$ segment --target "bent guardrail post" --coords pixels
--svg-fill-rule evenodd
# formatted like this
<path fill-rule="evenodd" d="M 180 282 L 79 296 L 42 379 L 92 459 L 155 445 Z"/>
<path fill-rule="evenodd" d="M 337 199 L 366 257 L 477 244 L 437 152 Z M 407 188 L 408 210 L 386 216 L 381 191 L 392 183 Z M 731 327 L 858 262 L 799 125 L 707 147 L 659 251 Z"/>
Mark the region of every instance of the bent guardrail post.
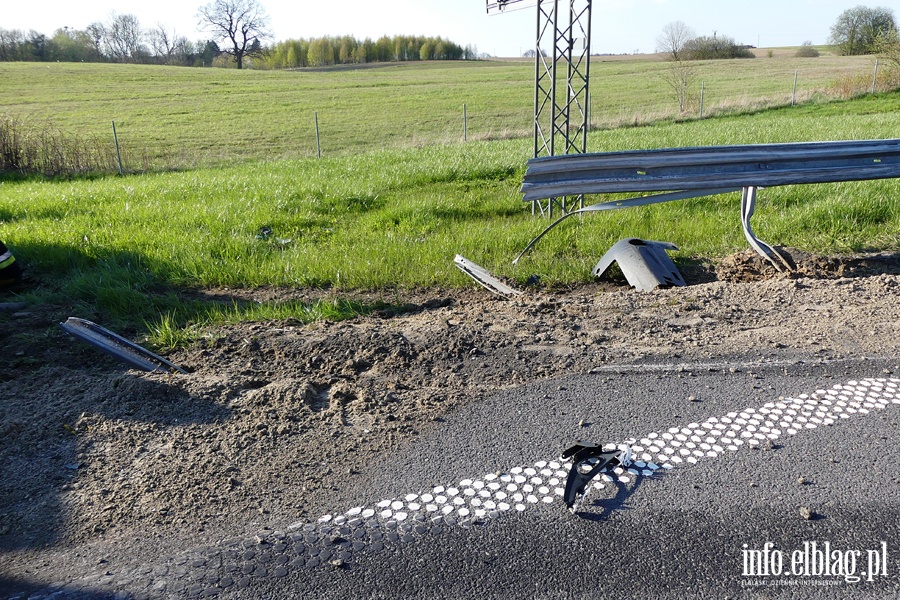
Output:
<path fill-rule="evenodd" d="M 567 213 L 549 225 L 523 249 L 513 261 L 514 265 L 545 235 L 564 220 L 574 215 L 622 208 L 642 206 L 671 201 L 738 191 L 742 188 L 719 188 L 717 189 L 693 190 L 667 193 L 636 197 L 620 200 L 607 201 L 591 205 L 587 207 Z"/>
<path fill-rule="evenodd" d="M 752 230 L 750 224 L 750 219 L 754 213 L 757 190 L 758 188 L 753 186 L 749 186 L 742 189 L 741 208 L 741 214 L 742 226 L 745 237 L 750 245 L 757 253 L 768 261 L 778 271 L 792 271 L 794 267 L 775 248 L 759 239 L 755 235 Z"/>

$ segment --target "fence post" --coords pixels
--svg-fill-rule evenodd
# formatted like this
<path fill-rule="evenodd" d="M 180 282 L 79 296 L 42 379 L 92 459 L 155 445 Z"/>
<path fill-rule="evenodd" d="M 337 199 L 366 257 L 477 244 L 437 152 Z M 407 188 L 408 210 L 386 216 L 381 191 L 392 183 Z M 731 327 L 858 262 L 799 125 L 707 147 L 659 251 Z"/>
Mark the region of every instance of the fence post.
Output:
<path fill-rule="evenodd" d="M 114 121 L 112 121 L 112 126 L 117 157 L 118 163 L 118 171 L 120 176 L 123 176 L 123 167 L 120 149 L 117 137 L 116 127 Z"/>
<path fill-rule="evenodd" d="M 464 102 L 463 109 L 463 114 L 464 134 L 464 142 L 467 142 L 467 106 Z"/>
<path fill-rule="evenodd" d="M 320 134 L 319 131 L 318 115 L 317 110 L 314 114 L 315 122 L 316 145 L 317 147 L 317 158 L 321 158 Z"/>
<path fill-rule="evenodd" d="M 872 92 L 873 96 L 876 92 L 876 86 L 879 63 L 878 59 L 876 57 L 872 86 Z"/>
<path fill-rule="evenodd" d="M 795 106 L 796 93 L 798 74 L 798 70 L 795 70 L 795 73 L 793 85 L 791 101 L 791 107 Z"/>
<path fill-rule="evenodd" d="M 699 118 L 702 119 L 703 117 L 704 98 L 705 92 L 705 81 L 701 81 L 700 107 L 699 110 Z"/>

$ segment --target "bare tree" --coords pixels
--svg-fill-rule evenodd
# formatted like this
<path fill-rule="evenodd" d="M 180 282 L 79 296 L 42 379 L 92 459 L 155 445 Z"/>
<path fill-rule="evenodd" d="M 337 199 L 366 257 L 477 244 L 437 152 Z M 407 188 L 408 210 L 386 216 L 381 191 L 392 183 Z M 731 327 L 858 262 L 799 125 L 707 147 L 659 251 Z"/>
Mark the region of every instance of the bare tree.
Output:
<path fill-rule="evenodd" d="M 134 15 L 119 15 L 112 12 L 109 23 L 104 28 L 105 37 L 104 42 L 108 54 L 115 60 L 127 61 L 136 59 L 143 49 L 142 44 L 143 33 L 138 20 Z"/>
<path fill-rule="evenodd" d="M 169 32 L 164 24 L 158 23 L 155 28 L 147 32 L 147 38 L 154 56 L 159 61 L 168 64 L 183 64 L 186 52 L 185 49 L 189 42 L 184 36 L 180 36 L 173 30 Z"/>
<path fill-rule="evenodd" d="M 234 57 L 239 70 L 243 67 L 244 58 L 262 52 L 261 42 L 272 37 L 268 29 L 268 18 L 262 6 L 255 0 L 215 0 L 197 10 L 201 25 L 217 39 L 227 42 L 222 51 Z"/>
<path fill-rule="evenodd" d="M 104 40 L 106 36 L 106 26 L 99 22 L 93 22 L 86 29 L 86 33 L 90 40 L 92 48 L 99 56 L 104 56 Z"/>
<path fill-rule="evenodd" d="M 900 33 L 895 27 L 881 32 L 876 39 L 874 44 L 874 48 L 880 59 L 884 60 L 900 82 Z"/>
<path fill-rule="evenodd" d="M 671 88 L 681 113 L 686 113 L 691 106 L 694 99 L 693 89 L 697 81 L 698 77 L 697 71 L 690 62 L 681 60 L 672 61 L 667 71 L 661 74 L 663 81 Z"/>
<path fill-rule="evenodd" d="M 667 55 L 672 60 L 676 61 L 680 60 L 682 51 L 686 43 L 695 37 L 694 31 L 681 21 L 675 21 L 664 26 L 662 32 L 656 39 L 656 51 Z"/>
<path fill-rule="evenodd" d="M 162 23 L 158 23 L 155 28 L 147 31 L 147 39 L 150 46 L 150 50 L 154 57 L 163 62 L 167 62 L 171 55 L 175 36 L 174 32 L 170 33 Z"/>

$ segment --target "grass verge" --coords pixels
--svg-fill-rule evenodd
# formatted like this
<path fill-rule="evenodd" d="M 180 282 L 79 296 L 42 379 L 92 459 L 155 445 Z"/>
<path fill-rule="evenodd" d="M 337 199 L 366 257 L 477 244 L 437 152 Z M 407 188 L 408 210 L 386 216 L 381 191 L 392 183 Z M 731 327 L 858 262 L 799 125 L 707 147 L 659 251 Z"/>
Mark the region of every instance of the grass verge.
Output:
<path fill-rule="evenodd" d="M 362 290 L 472 285 L 452 264 L 457 252 L 520 284 L 536 273 L 549 287 L 589 281 L 592 266 L 611 245 L 625 236 L 670 241 L 680 246 L 679 261 L 722 256 L 746 247 L 739 223 L 739 194 L 723 195 L 570 219 L 547 237 L 515 267 L 511 260 L 548 222 L 531 217 L 517 190 L 531 146 L 520 139 L 373 152 L 362 156 L 249 163 L 225 168 L 71 181 L 21 180 L 0 182 L 0 235 L 33 277 L 31 300 L 59 303 L 85 318 L 146 332 L 146 323 L 163 348 L 190 338 L 191 328 L 227 320 L 340 318 L 378 308 L 341 302 Z M 900 180 L 769 188 L 762 192 L 753 228 L 763 240 L 825 254 L 900 248 Z M 607 150 L 674 146 L 874 138 L 900 129 L 900 93 L 854 100 L 683 123 L 668 123 L 598 132 L 591 139 L 592 150 Z M 330 300 L 324 304 L 290 303 L 260 307 L 227 303 L 212 308 L 191 305 L 181 291 L 199 288 L 252 288 L 269 287 L 327 288 Z"/>

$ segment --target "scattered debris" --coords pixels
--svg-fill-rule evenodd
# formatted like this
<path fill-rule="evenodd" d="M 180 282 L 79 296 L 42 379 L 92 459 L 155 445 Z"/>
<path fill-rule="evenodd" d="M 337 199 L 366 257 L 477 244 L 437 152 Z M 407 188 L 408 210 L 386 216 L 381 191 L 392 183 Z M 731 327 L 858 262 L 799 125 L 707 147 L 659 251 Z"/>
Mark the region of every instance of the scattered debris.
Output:
<path fill-rule="evenodd" d="M 268 226 L 262 226 L 259 230 L 255 237 L 255 239 L 264 241 L 268 240 L 272 237 L 274 232 L 272 228 Z M 278 237 L 273 237 L 274 241 L 278 244 L 284 246 L 291 243 L 292 239 L 288 238 L 287 239 Z"/>
<path fill-rule="evenodd" d="M 665 250 L 678 250 L 677 246 L 667 242 L 647 241 L 636 238 L 626 238 L 616 243 L 601 259 L 593 270 L 593 274 L 599 278 L 606 272 L 613 262 L 617 262 L 629 283 L 639 291 L 651 291 L 659 287 L 685 286 L 686 282 Z"/>
<path fill-rule="evenodd" d="M 626 467 L 631 463 L 631 456 L 630 449 L 617 448 L 616 450 L 606 451 L 599 445 L 584 441 L 580 441 L 562 453 L 562 459 L 572 457 L 573 463 L 567 478 L 564 494 L 564 500 L 568 508 L 574 512 L 582 499 L 588 483 L 597 475 L 602 472 L 611 471 L 619 466 Z"/>
<path fill-rule="evenodd" d="M 152 372 L 160 370 L 187 374 L 187 371 L 163 358 L 90 321 L 70 316 L 65 323 L 60 323 L 61 328 L 68 333 L 85 341 L 116 358 L 137 368 Z"/>
<path fill-rule="evenodd" d="M 807 520 L 814 520 L 819 518 L 820 516 L 810 508 L 805 506 L 800 506 L 799 512 L 801 517 Z"/>
<path fill-rule="evenodd" d="M 506 285 L 492 275 L 482 267 L 468 260 L 460 255 L 456 255 L 454 262 L 459 269 L 471 277 L 478 283 L 490 291 L 498 295 L 508 298 L 516 297 L 524 293 Z"/>

